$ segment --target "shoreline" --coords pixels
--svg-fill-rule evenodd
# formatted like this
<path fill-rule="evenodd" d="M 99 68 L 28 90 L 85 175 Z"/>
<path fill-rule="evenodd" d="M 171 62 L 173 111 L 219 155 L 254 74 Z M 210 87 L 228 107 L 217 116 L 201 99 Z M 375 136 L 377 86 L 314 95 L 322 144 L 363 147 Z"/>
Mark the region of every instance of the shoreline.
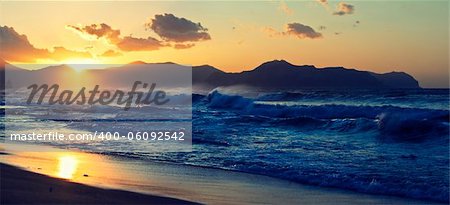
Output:
<path fill-rule="evenodd" d="M 4 148 L 3 153 L 0 157 L 4 163 L 19 167 L 26 170 L 48 176 L 55 180 L 67 181 L 102 189 L 108 189 L 125 190 L 147 195 L 167 197 L 208 204 L 338 204 L 440 204 L 437 202 L 420 200 L 391 196 L 365 194 L 346 190 L 305 185 L 262 175 L 189 165 L 182 165 L 164 162 L 159 162 L 121 157 L 65 150 L 39 145 L 26 145 L 25 151 L 22 145 L 0 144 Z M 68 177 L 68 170 L 61 170 L 61 162 L 66 167 L 70 167 L 63 159 L 69 155 L 78 161 L 78 166 L 69 179 L 54 179 Z M 37 150 L 44 149 L 37 152 L 29 152 L 29 150 Z"/>
<path fill-rule="evenodd" d="M 99 188 L 78 183 L 67 181 L 24 170 L 4 163 L 0 163 L 1 177 L 1 204 L 198 204 L 196 203 L 172 198 L 143 194 L 121 190 Z"/>

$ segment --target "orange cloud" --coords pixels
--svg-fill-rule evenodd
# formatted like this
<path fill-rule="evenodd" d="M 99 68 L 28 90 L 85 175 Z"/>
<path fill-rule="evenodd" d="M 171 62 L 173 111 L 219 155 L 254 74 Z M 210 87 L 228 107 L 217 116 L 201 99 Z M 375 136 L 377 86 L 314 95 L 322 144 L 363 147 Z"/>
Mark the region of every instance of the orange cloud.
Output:
<path fill-rule="evenodd" d="M 172 14 L 165 14 L 161 15 L 156 15 L 149 23 L 145 24 L 146 28 L 154 31 L 162 40 L 159 40 L 150 36 L 146 38 L 139 38 L 130 36 L 122 37 L 119 29 L 114 29 L 110 26 L 104 23 L 98 24 L 93 24 L 85 26 L 81 26 L 67 25 L 66 27 L 76 32 L 84 38 L 91 39 L 98 39 L 102 38 L 107 40 L 111 44 L 115 46 L 122 51 L 148 51 L 157 50 L 163 47 L 172 47 L 176 49 L 188 49 L 196 45 L 192 43 L 184 43 L 187 42 L 193 42 L 197 41 L 210 40 L 211 38 L 206 29 L 199 23 L 195 23 L 187 19 L 177 17 Z M 175 45 L 171 45 L 172 41 L 176 43 Z"/>
<path fill-rule="evenodd" d="M 138 38 L 130 36 L 122 37 L 120 35 L 120 30 L 114 29 L 110 26 L 104 23 L 99 24 L 93 24 L 86 26 L 82 27 L 78 26 L 68 25 L 67 28 L 74 30 L 78 33 L 83 37 L 87 38 L 94 37 L 98 39 L 102 38 L 106 39 L 109 43 L 114 45 L 118 48 L 123 51 L 147 51 L 158 50 L 159 48 L 167 46 L 160 41 L 152 37 L 144 38 Z"/>
<path fill-rule="evenodd" d="M 72 29 L 76 31 L 80 34 L 85 34 L 89 35 L 94 36 L 98 39 L 99 38 L 104 37 L 113 43 L 117 43 L 121 39 L 119 38 L 120 34 L 120 30 L 117 30 L 113 29 L 108 25 L 104 23 L 100 24 L 92 24 L 87 26 L 81 27 L 69 25 L 66 26 L 67 28 Z"/>
<path fill-rule="evenodd" d="M 0 54 L 0 58 L 7 61 L 29 63 L 34 62 L 38 59 L 46 59 L 61 60 L 74 57 L 79 58 L 90 58 L 93 56 L 88 52 L 69 50 L 63 47 L 54 47 L 52 52 L 47 49 L 43 49 L 35 48 L 29 41 L 26 35 L 21 35 L 15 31 L 13 27 L 2 26 L 0 29 L 0 45 L 1 49 Z"/>

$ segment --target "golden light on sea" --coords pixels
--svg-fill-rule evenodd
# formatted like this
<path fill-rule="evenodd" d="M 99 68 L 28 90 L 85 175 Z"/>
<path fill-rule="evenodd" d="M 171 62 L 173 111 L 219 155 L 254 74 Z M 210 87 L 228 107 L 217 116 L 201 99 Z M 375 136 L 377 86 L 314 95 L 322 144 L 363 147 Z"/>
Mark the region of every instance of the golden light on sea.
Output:
<path fill-rule="evenodd" d="M 78 165 L 79 162 L 77 158 L 73 156 L 62 156 L 58 158 L 58 167 L 57 176 L 61 178 L 68 179 L 72 179 L 77 169 Z"/>

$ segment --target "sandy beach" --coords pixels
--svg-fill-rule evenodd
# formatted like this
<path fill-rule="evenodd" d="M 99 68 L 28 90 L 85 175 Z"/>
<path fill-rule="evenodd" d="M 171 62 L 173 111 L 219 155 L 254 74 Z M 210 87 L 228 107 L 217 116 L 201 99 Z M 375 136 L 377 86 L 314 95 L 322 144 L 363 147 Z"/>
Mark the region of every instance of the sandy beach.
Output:
<path fill-rule="evenodd" d="M 147 204 L 187 204 L 191 201 L 208 204 L 434 204 L 430 202 L 396 197 L 364 194 L 342 190 L 309 186 L 265 176 L 215 169 L 148 161 L 63 150 L 43 146 L 27 145 L 26 150 L 41 150 L 37 152 L 25 152 L 23 145 L 19 146 L 9 144 L 3 145 L 2 162 L 9 165 L 2 165 L 2 203 L 71 203 L 82 204 L 86 203 Z"/>
<path fill-rule="evenodd" d="M 1 204 L 197 204 L 187 201 L 174 199 L 166 197 L 162 197 L 142 194 L 126 191 L 97 188 L 90 186 L 49 177 L 44 175 L 22 170 L 12 166 L 4 164 L 0 164 L 1 168 Z"/>

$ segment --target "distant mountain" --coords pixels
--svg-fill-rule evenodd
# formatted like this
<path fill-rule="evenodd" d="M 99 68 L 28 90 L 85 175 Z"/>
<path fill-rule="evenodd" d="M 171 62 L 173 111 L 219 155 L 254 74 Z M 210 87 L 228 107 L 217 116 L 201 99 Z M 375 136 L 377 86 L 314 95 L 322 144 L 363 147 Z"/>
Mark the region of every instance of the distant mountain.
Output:
<path fill-rule="evenodd" d="M 78 72 L 69 65 L 60 65 L 50 66 L 37 70 L 33 71 L 17 68 L 7 64 L 2 69 L 7 81 L 13 82 L 8 84 L 14 88 L 25 87 L 34 84 L 58 84 L 62 87 L 87 87 L 92 88 L 95 84 L 103 88 L 130 88 L 136 80 L 145 83 L 155 83 L 159 87 L 190 87 L 192 84 L 192 76 L 190 67 L 180 65 L 168 62 L 166 63 L 146 63 L 141 61 L 137 61 L 132 63 L 116 67 L 112 67 L 104 69 L 89 69 Z"/>
<path fill-rule="evenodd" d="M 12 85 L 13 81 L 17 78 L 24 79 L 21 77 L 25 77 L 26 75 L 29 71 L 26 70 L 15 66 L 8 63 L 3 60 L 0 59 L 0 90 L 4 90 L 6 88 L 12 87 Z M 10 76 L 14 75 L 14 77 L 12 77 Z M 8 69 L 8 72 L 5 71 Z M 28 80 L 26 79 L 25 79 L 23 80 Z"/>
<path fill-rule="evenodd" d="M 276 60 L 264 63 L 252 70 L 238 73 L 226 73 L 208 65 L 193 67 L 193 84 L 199 86 L 203 86 L 211 88 L 222 86 L 240 85 L 259 88 L 270 89 L 288 89 L 311 88 L 373 88 L 378 89 L 401 88 L 420 88 L 418 82 L 411 76 L 403 72 L 394 72 L 381 74 L 365 71 L 361 71 L 339 67 L 318 68 L 308 65 L 297 66 L 283 60 Z"/>
<path fill-rule="evenodd" d="M 391 72 L 389 73 L 379 74 L 375 73 L 371 73 L 372 75 L 384 85 L 388 87 L 392 87 L 397 88 L 395 87 L 404 88 L 414 88 L 419 87 L 418 81 L 416 80 L 410 75 L 404 72 Z"/>
<path fill-rule="evenodd" d="M 134 81 L 153 82 L 160 86 L 186 86 L 192 84 L 194 88 L 211 89 L 222 86 L 245 86 L 273 90 L 312 88 L 340 88 L 349 89 L 362 88 L 381 89 L 404 88 L 420 88 L 418 82 L 411 76 L 403 72 L 393 72 L 382 74 L 338 67 L 317 68 L 311 65 L 297 66 L 283 60 L 275 60 L 264 63 L 252 70 L 238 73 L 227 73 L 208 65 L 194 66 L 191 71 L 188 67 L 169 62 L 163 63 L 147 63 L 139 61 L 120 66 L 103 69 L 92 69 L 82 71 L 88 76 L 81 79 L 76 71 L 67 65 L 61 65 L 51 66 L 37 70 L 31 71 L 19 68 L 2 61 L 0 65 L 1 75 L 3 81 L 1 89 L 8 87 L 24 87 L 35 83 L 40 84 L 45 83 L 49 84 L 56 83 L 68 85 L 74 84 L 91 85 L 96 84 L 108 87 L 130 87 Z M 5 83 L 5 72 L 8 79 Z"/>
<path fill-rule="evenodd" d="M 0 76 L 2 80 L 2 89 L 7 88 L 13 88 L 26 87 L 33 84 L 54 84 L 56 83 L 62 85 L 76 85 L 76 82 L 69 83 L 70 79 L 74 79 L 76 71 L 70 67 L 66 65 L 60 65 L 50 66 L 37 70 L 29 70 L 23 69 L 7 63 L 4 63 L 0 68 L 1 73 Z"/>

